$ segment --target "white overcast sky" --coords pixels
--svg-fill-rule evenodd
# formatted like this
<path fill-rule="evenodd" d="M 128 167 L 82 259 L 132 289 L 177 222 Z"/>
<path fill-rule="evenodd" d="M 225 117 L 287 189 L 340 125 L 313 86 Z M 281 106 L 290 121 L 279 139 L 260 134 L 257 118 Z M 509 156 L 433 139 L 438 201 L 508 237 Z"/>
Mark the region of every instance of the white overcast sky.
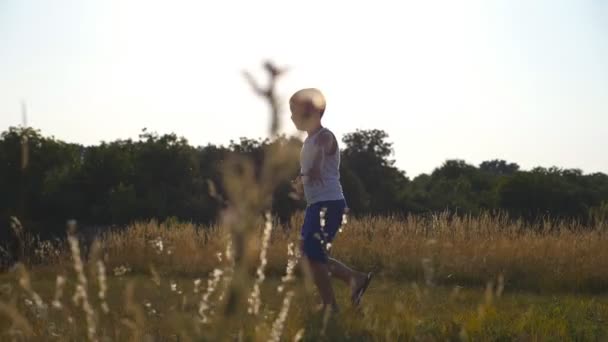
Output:
<path fill-rule="evenodd" d="M 580 168 L 585 172 L 608 172 L 608 2 L 599 0 L 473 1 L 255 1 L 176 1 L 0 0 L 0 130 L 21 124 L 20 103 L 25 100 L 28 107 L 28 124 L 61 140 L 90 144 L 122 138 L 136 138 L 142 129 L 185 136 L 193 145 L 226 144 L 230 139 L 266 137 L 268 110 L 263 101 L 252 94 L 240 73 L 246 68 L 262 78 L 261 62 L 267 57 L 292 68 L 278 86 L 285 102 L 296 88 L 319 87 L 329 99 L 325 124 L 339 136 L 357 129 L 384 129 L 394 144 L 396 164 L 412 177 L 441 165 L 447 159 L 458 158 L 474 164 L 497 157 L 519 163 L 525 170 L 538 165 Z M 282 113 L 285 133 L 294 133 L 286 112 Z"/>

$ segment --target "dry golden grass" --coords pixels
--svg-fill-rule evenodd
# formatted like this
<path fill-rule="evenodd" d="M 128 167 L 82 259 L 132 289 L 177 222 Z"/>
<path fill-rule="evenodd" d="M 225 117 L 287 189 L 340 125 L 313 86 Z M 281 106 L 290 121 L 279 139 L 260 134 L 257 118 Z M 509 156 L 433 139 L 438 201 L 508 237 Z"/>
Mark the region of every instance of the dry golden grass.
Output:
<path fill-rule="evenodd" d="M 364 269 L 376 268 L 393 277 L 409 279 L 424 279 L 430 283 L 455 283 L 463 285 L 482 285 L 502 274 L 508 287 L 532 290 L 545 290 L 603 291 L 608 287 L 608 237 L 606 223 L 591 227 L 583 227 L 577 224 L 564 222 L 546 223 L 540 228 L 528 226 L 520 221 L 511 222 L 505 217 L 486 215 L 477 218 L 467 217 L 463 218 L 438 215 L 430 218 L 410 217 L 404 220 L 385 218 L 370 218 L 353 221 L 348 227 L 347 234 L 336 243 L 335 255 Z"/>
<path fill-rule="evenodd" d="M 234 267 L 227 232 L 223 227 L 198 227 L 191 224 L 146 222 L 135 224 L 121 231 L 107 232 L 96 242 L 80 266 L 76 244 L 70 244 L 72 251 L 63 250 L 55 253 L 64 256 L 53 264 L 27 271 L 21 267 L 0 277 L 0 316 L 6 318 L 0 326 L 0 334 L 5 339 L 132 341 L 150 340 L 238 340 L 240 336 L 245 341 L 292 340 L 297 334 L 305 340 L 497 340 L 595 340 L 607 337 L 608 299 L 604 293 L 608 279 L 605 225 L 586 227 L 560 222 L 545 225 L 543 230 L 535 231 L 521 222 L 512 222 L 500 217 L 460 218 L 443 215 L 402 219 L 375 217 L 348 220 L 332 249 L 334 256 L 364 270 L 375 269 L 378 273 L 360 311 L 345 310 L 339 318 L 324 322 L 322 315 L 312 312 L 316 295 L 305 286 L 305 274 L 296 269 L 295 283 L 282 280 L 288 264 L 288 243 L 296 243 L 302 214 L 297 214 L 288 227 L 272 224 L 264 274 L 257 294 L 260 306 L 258 315 L 247 311 L 247 302 L 233 315 L 224 314 Z M 264 219 L 254 223 L 258 227 L 248 240 L 247 257 L 255 260 L 247 272 L 251 279 L 260 278 L 256 271 L 261 262 Z M 339 303 L 348 303 L 348 288 L 336 285 Z M 255 288 L 253 280 L 243 287 L 245 301 Z"/>
<path fill-rule="evenodd" d="M 476 218 L 468 217 L 462 218 L 445 215 L 430 217 L 410 217 L 403 219 L 384 217 L 351 218 L 333 244 L 332 252 L 334 256 L 361 270 L 376 270 L 388 278 L 424 282 L 431 284 L 453 284 L 482 286 L 502 275 L 508 288 L 525 290 L 599 292 L 608 288 L 608 228 L 603 222 L 591 227 L 583 227 L 575 223 L 558 222 L 545 224 L 541 229 L 528 226 L 521 221 L 511 222 L 504 217 L 487 215 Z M 225 250 L 227 239 L 219 227 L 200 227 L 190 224 L 173 224 L 169 226 L 152 221 L 133 225 L 122 231 L 109 233 L 103 236 L 100 241 L 110 270 L 124 265 L 139 273 L 148 273 L 151 265 L 163 273 L 196 277 L 211 272 L 218 262 L 217 254 Z M 267 253 L 266 274 L 281 275 L 285 268 L 287 243 L 297 243 L 302 214 L 294 215 L 288 227 L 275 224 Z M 249 241 L 248 258 L 259 259 L 263 225 L 261 217 L 255 226 L 260 227 Z M 252 263 L 249 271 L 253 273 L 258 264 Z M 162 241 L 162 252 L 158 246 L 158 241 Z"/>

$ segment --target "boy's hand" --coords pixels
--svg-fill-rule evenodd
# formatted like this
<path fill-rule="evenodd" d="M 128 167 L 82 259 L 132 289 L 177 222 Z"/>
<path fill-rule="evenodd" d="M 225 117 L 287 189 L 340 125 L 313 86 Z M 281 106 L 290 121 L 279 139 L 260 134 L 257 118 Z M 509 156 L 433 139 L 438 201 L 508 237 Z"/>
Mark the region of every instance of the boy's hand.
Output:
<path fill-rule="evenodd" d="M 298 196 L 302 196 L 304 191 L 303 190 L 303 185 L 301 175 L 298 175 L 295 179 L 291 181 L 291 184 L 292 188 L 294 191 Z"/>

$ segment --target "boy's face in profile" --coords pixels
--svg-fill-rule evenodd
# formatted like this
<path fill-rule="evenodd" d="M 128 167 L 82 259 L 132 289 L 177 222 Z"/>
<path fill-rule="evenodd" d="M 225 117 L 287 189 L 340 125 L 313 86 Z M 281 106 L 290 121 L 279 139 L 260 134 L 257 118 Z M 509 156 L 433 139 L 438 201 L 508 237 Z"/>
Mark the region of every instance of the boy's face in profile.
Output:
<path fill-rule="evenodd" d="M 311 104 L 303 103 L 299 101 L 290 101 L 291 118 L 297 129 L 301 131 L 307 131 L 314 127 L 317 120 L 319 120 L 319 115 L 315 113 L 311 109 Z"/>

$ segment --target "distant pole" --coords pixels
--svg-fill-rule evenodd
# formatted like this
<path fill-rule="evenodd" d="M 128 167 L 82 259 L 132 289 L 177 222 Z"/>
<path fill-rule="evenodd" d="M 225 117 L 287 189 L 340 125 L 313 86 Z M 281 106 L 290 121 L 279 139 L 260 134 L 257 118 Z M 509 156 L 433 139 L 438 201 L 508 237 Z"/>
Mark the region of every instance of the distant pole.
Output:
<path fill-rule="evenodd" d="M 27 167 L 29 159 L 28 133 L 29 130 L 27 124 L 27 107 L 26 102 L 22 99 L 21 106 L 22 121 L 21 134 L 21 168 L 23 172 Z"/>
<path fill-rule="evenodd" d="M 27 105 L 24 99 L 23 101 L 22 99 L 21 104 L 22 123 L 22 127 L 25 128 L 27 127 Z"/>
<path fill-rule="evenodd" d="M 21 115 L 22 126 L 20 132 L 21 136 L 20 147 L 20 156 L 21 158 L 20 163 L 21 169 L 20 167 L 19 191 L 19 195 L 17 207 L 17 214 L 19 219 L 23 220 L 25 215 L 26 187 L 26 170 L 28 165 L 29 155 L 28 135 L 27 118 L 27 105 L 24 99 L 21 102 Z"/>

